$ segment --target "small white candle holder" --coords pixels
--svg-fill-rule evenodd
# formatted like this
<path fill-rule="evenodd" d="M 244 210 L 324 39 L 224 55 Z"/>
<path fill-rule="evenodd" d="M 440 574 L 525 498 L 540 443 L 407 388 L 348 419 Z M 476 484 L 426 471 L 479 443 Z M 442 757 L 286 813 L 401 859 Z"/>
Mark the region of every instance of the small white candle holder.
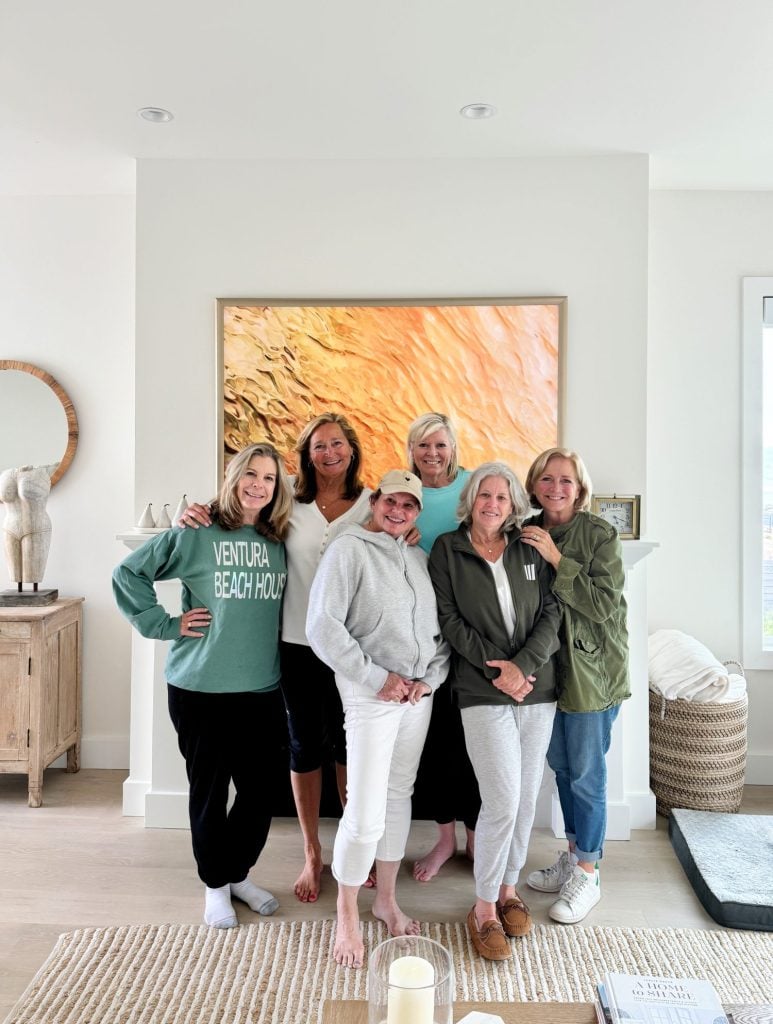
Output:
<path fill-rule="evenodd" d="M 368 1024 L 453 1024 L 454 979 L 453 964 L 450 953 L 439 943 L 421 936 L 398 936 L 384 941 L 373 950 L 369 957 L 368 970 Z"/>

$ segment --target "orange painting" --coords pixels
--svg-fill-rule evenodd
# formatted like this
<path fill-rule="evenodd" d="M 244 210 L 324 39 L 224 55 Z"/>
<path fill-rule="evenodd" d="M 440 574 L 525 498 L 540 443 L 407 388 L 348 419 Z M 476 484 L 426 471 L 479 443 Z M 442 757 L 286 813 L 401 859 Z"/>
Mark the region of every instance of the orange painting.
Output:
<path fill-rule="evenodd" d="M 295 472 L 294 442 L 304 424 L 326 410 L 344 413 L 351 421 L 363 444 L 365 482 L 372 486 L 386 470 L 406 465 L 405 439 L 410 422 L 425 411 L 439 411 L 449 415 L 458 428 L 460 464 L 468 469 L 493 458 L 507 460 L 522 479 L 535 455 L 558 442 L 560 321 L 563 299 L 464 304 L 362 305 L 291 305 L 223 300 L 219 303 L 223 366 L 223 449 L 225 461 L 248 443 L 268 439 L 286 456 L 289 471 Z"/>

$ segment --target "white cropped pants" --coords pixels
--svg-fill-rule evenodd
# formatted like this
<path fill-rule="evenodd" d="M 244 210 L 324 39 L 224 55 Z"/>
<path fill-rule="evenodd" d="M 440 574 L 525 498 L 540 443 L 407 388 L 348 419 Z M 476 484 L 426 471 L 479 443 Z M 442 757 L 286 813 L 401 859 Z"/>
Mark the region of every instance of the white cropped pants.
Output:
<path fill-rule="evenodd" d="M 541 703 L 527 706 L 477 706 L 461 710 L 466 746 L 479 786 L 482 804 L 476 828 L 474 870 L 477 897 L 487 902 L 497 902 L 501 885 L 516 885 L 525 861 L 556 708 L 556 703 Z"/>
<path fill-rule="evenodd" d="M 432 696 L 423 698 L 415 705 L 379 701 L 372 690 L 362 684 L 352 683 L 337 677 L 336 681 L 344 708 L 347 754 L 347 802 L 335 837 L 332 871 L 337 881 L 343 885 L 360 886 L 365 882 L 374 860 L 398 861 L 403 858 L 411 821 L 411 797 L 431 714 Z"/>

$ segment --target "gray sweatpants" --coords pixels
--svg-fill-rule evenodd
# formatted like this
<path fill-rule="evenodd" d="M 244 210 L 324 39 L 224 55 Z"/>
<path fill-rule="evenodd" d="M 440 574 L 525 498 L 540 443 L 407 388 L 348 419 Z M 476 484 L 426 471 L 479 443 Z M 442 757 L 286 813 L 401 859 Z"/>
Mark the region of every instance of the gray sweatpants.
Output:
<path fill-rule="evenodd" d="M 477 898 L 490 902 L 498 901 L 500 885 L 515 885 L 526 859 L 532 825 L 556 708 L 556 703 L 542 703 L 528 706 L 479 706 L 462 709 L 461 714 L 467 750 L 479 785 L 482 804 L 476 828 L 474 867 Z"/>

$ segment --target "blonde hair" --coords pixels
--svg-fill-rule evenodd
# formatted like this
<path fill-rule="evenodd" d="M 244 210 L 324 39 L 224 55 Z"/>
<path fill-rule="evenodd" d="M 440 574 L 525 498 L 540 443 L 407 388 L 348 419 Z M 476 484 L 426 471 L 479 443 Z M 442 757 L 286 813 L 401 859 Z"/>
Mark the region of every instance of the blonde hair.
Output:
<path fill-rule="evenodd" d="M 513 510 L 503 525 L 501 532 L 506 533 L 516 527 L 520 527 L 530 510 L 529 501 L 524 488 L 511 468 L 503 462 L 495 461 L 482 464 L 474 470 L 464 486 L 457 509 L 457 518 L 463 526 L 470 527 L 472 520 L 472 510 L 480 488 L 486 477 L 501 477 L 506 481 L 510 494 Z"/>
<path fill-rule="evenodd" d="M 450 482 L 456 478 L 459 468 L 457 449 L 457 437 L 455 427 L 447 415 L 437 412 L 429 412 L 420 416 L 412 422 L 408 430 L 407 445 L 407 454 L 409 467 L 412 472 L 420 477 L 420 473 L 413 455 L 413 446 L 429 435 L 441 429 L 445 430 L 448 436 L 451 447 L 451 456 L 448 467 L 448 477 Z"/>
<path fill-rule="evenodd" d="M 257 443 L 248 446 L 232 458 L 228 465 L 218 497 L 211 504 L 212 519 L 225 530 L 234 530 L 243 526 L 243 509 L 238 494 L 238 483 L 245 473 L 252 458 L 256 456 L 273 459 L 277 472 L 273 496 L 270 502 L 260 510 L 255 526 L 256 531 L 271 540 L 283 541 L 287 535 L 292 507 L 292 491 L 281 456 L 270 443 Z"/>
<path fill-rule="evenodd" d="M 294 449 L 298 456 L 298 468 L 295 486 L 295 496 L 298 501 L 308 504 L 313 501 L 317 493 L 316 475 L 310 456 L 311 437 L 318 428 L 329 423 L 338 425 L 352 450 L 352 457 L 346 473 L 344 497 L 349 500 L 355 500 L 361 493 L 364 487 L 359 474 L 362 461 L 362 448 L 356 432 L 346 417 L 335 412 L 327 412 L 317 416 L 304 427 L 299 436 Z"/>
<path fill-rule="evenodd" d="M 590 508 L 592 491 L 592 482 L 586 466 L 579 454 L 569 449 L 556 447 L 542 452 L 534 461 L 528 471 L 525 485 L 532 507 L 537 509 L 542 508 L 535 495 L 535 483 L 543 474 L 550 460 L 555 457 L 567 459 L 572 462 L 579 489 L 578 497 L 575 501 L 575 511 L 586 511 Z"/>

